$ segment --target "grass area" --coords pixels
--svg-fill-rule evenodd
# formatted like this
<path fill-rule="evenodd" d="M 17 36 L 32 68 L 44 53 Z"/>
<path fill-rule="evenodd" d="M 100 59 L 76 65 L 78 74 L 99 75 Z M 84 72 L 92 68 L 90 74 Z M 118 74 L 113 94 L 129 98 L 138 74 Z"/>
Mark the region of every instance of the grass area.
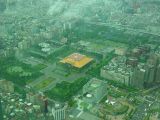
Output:
<path fill-rule="evenodd" d="M 11 56 L 7 58 L 1 58 L 0 61 L 0 67 L 1 65 L 0 69 L 1 73 L 0 71 L 0 77 L 5 79 L 8 80 L 9 80 L 16 84 L 21 86 L 25 86 L 28 79 L 29 80 L 34 80 L 42 75 L 43 75 L 40 71 L 34 68 L 30 65 L 23 63 L 17 60 L 14 56 Z"/>
<path fill-rule="evenodd" d="M 108 40 L 104 41 L 104 43 L 105 47 L 106 45 L 109 46 L 113 47 L 117 47 L 120 48 L 118 47 L 123 48 L 127 48 L 128 45 L 120 42 L 116 42 Z"/>
<path fill-rule="evenodd" d="M 64 102 L 70 100 L 72 97 L 73 96 L 83 87 L 83 85 L 87 83 L 89 79 L 85 78 L 80 78 L 76 80 L 72 83 L 66 82 L 64 81 L 56 85 L 57 86 L 52 89 L 48 91 L 46 91 L 46 95 L 51 98 L 56 100 Z"/>
<path fill-rule="evenodd" d="M 115 98 L 118 98 L 122 96 L 127 96 L 128 94 L 128 93 L 121 91 L 113 89 L 112 89 L 108 91 L 108 95 L 109 95 Z"/>
<path fill-rule="evenodd" d="M 126 84 L 121 83 L 117 81 L 105 79 L 102 77 L 98 77 L 102 80 L 107 81 L 109 85 L 113 85 L 113 86 L 118 88 L 127 92 L 129 92 L 133 94 L 136 94 L 138 92 L 142 92 L 140 90 L 134 87 L 125 85 Z"/>
<path fill-rule="evenodd" d="M 61 46 L 63 47 L 58 48 L 51 54 L 46 57 L 48 58 L 45 58 L 45 61 L 51 63 L 56 63 L 54 62 L 60 63 L 60 60 L 65 58 L 66 56 L 70 55 L 70 54 L 75 52 L 75 50 L 70 48 L 70 46 L 64 45 L 66 46 Z"/>
<path fill-rule="evenodd" d="M 39 70 L 41 70 L 47 67 L 47 65 L 43 64 L 39 64 L 35 66 L 34 65 L 34 69 Z"/>
<path fill-rule="evenodd" d="M 123 114 L 127 112 L 129 108 L 129 106 L 125 105 L 119 103 L 119 104 L 112 105 L 108 104 L 105 105 L 105 109 L 108 114 L 115 115 L 119 115 Z"/>
<path fill-rule="evenodd" d="M 119 42 L 115 41 L 117 42 L 114 41 L 108 40 L 97 39 L 99 40 L 90 39 L 87 39 L 87 40 L 84 40 L 88 42 L 89 41 L 90 44 L 88 44 L 88 47 L 93 50 L 97 51 L 102 50 L 106 48 L 107 45 L 107 47 L 120 48 L 127 48 L 128 46 L 129 45 Z"/>
<path fill-rule="evenodd" d="M 87 109 L 89 105 L 88 103 L 84 102 L 83 101 L 80 105 L 83 109 Z"/>
<path fill-rule="evenodd" d="M 100 77 L 100 71 L 102 67 L 109 63 L 109 61 L 111 61 L 116 55 L 112 53 L 111 53 L 107 55 L 106 58 L 107 59 L 103 59 L 99 61 L 99 63 L 94 66 L 93 66 L 88 70 L 90 71 L 86 71 L 88 72 L 86 73 L 96 77 Z"/>
<path fill-rule="evenodd" d="M 42 89 L 46 87 L 56 79 L 54 78 L 49 77 L 49 78 L 41 82 L 35 86 L 35 89 L 38 90 Z"/>

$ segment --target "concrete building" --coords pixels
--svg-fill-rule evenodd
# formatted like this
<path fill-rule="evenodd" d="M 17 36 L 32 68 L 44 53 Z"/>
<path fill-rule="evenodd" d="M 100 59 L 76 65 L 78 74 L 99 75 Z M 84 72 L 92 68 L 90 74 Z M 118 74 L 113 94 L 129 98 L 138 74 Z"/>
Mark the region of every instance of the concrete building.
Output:
<path fill-rule="evenodd" d="M 152 53 L 149 57 L 150 58 L 146 61 L 148 62 L 142 65 L 139 64 L 134 70 L 131 81 L 131 85 L 135 87 L 141 88 L 145 87 L 149 87 L 153 85 L 155 85 L 155 83 L 160 82 L 160 72 L 159 59 L 158 55 Z"/>
<path fill-rule="evenodd" d="M 46 112 L 47 111 L 46 106 L 48 106 L 48 104 L 46 104 L 47 101 L 45 96 L 41 94 L 37 94 L 30 92 L 28 94 L 27 92 L 26 99 L 27 101 L 34 104 L 39 105 L 42 112 Z"/>
<path fill-rule="evenodd" d="M 22 99 L 21 95 L 16 93 L 10 93 L 6 91 L 0 91 L 1 95 L 0 93 L 0 97 L 2 104 L 2 110 L 4 117 L 5 120 L 9 119 L 14 120 L 27 120 L 31 119 L 32 120 L 44 120 L 45 117 L 43 113 L 41 112 L 40 107 L 39 105 L 34 104 L 30 102 L 25 101 L 25 99 Z M 51 118 L 53 118 L 52 116 Z M 1 117 L 1 114 L 0 116 Z M 1 118 L 0 119 L 1 120 Z"/>
<path fill-rule="evenodd" d="M 126 85 L 130 85 L 130 80 L 131 76 L 130 73 L 122 74 L 122 71 L 121 70 L 117 71 L 117 72 L 113 70 L 108 70 L 110 69 L 107 70 L 103 68 L 102 70 L 101 68 L 101 77 L 105 78 L 109 80 L 113 80 L 124 84 Z"/>
<path fill-rule="evenodd" d="M 84 55 L 78 53 L 74 53 L 66 57 L 62 60 L 61 59 L 60 63 L 67 64 L 68 64 L 76 68 L 80 68 L 78 69 L 82 68 L 88 64 L 92 62 L 90 61 L 93 61 L 93 58 L 88 57 Z"/>
<path fill-rule="evenodd" d="M 145 77 L 146 75 L 146 70 L 142 68 L 136 67 L 134 70 L 131 80 L 131 86 L 139 88 L 144 88 Z"/>
<path fill-rule="evenodd" d="M 28 94 L 27 95 L 27 101 L 34 104 L 38 105 L 40 107 L 40 111 L 47 116 L 48 116 L 49 114 L 52 119 L 53 120 L 65 120 L 66 116 L 66 112 L 67 106 L 66 104 L 61 104 L 57 103 L 54 101 L 46 97 L 42 94 L 38 94 L 30 93 Z"/>
<path fill-rule="evenodd" d="M 14 92 L 14 84 L 10 81 L 4 80 L 0 80 L 0 89 L 3 89 L 1 90 L 6 91 L 12 93 Z"/>
<path fill-rule="evenodd" d="M 130 65 L 134 67 L 136 67 L 138 64 L 138 59 L 136 58 L 128 58 L 126 61 L 126 65 Z"/>
<path fill-rule="evenodd" d="M 1 98 L 0 100 L 0 120 L 3 120 L 3 114 L 2 107 Z"/>
<path fill-rule="evenodd" d="M 149 84 L 149 83 L 153 83 L 155 79 L 156 67 L 150 64 L 151 65 L 147 65 L 145 68 L 146 72 L 145 82 Z"/>
<path fill-rule="evenodd" d="M 156 75 L 155 82 L 156 82 L 160 83 L 160 63 L 157 67 Z"/>
<path fill-rule="evenodd" d="M 126 65 L 126 58 L 124 57 L 119 56 L 121 57 L 117 57 L 113 59 L 112 60 L 109 64 L 101 68 L 101 72 L 100 73 L 101 77 L 102 77 L 109 80 L 113 80 L 124 84 L 129 86 L 130 85 L 130 81 L 132 72 L 132 70 L 130 66 Z"/>
<path fill-rule="evenodd" d="M 159 58 L 158 55 L 154 54 L 151 54 L 149 57 L 148 61 L 147 59 L 147 64 L 155 66 L 157 66 L 158 62 L 159 62 Z"/>
<path fill-rule="evenodd" d="M 6 8 L 6 0 L 0 0 L 0 13 L 3 12 Z"/>
<path fill-rule="evenodd" d="M 67 106 L 65 105 L 63 106 L 59 104 L 55 104 L 55 105 L 52 109 L 52 114 L 54 119 L 52 120 L 65 120 L 66 116 L 66 112 Z"/>
<path fill-rule="evenodd" d="M 160 74 L 159 69 L 159 59 L 158 55 L 154 54 L 151 54 L 146 64 L 146 67 L 145 68 L 147 73 L 146 78 L 146 83 L 148 84 L 158 81 L 158 78 L 159 80 L 158 75 Z"/>
<path fill-rule="evenodd" d="M 91 103 L 98 103 L 107 93 L 107 83 L 103 81 L 96 78 L 92 78 L 87 84 L 86 82 L 86 86 L 85 84 L 83 88 L 84 100 L 85 102 L 93 104 Z"/>
<path fill-rule="evenodd" d="M 127 49 L 125 48 L 120 48 L 116 47 L 114 48 L 115 50 L 115 54 L 120 55 L 122 56 L 126 54 Z"/>

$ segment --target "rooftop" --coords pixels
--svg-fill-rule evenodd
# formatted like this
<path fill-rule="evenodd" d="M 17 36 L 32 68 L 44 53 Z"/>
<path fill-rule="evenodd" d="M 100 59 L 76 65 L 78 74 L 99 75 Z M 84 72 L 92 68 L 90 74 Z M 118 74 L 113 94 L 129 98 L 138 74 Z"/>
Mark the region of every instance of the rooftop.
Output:
<path fill-rule="evenodd" d="M 74 53 L 70 55 L 69 56 L 64 58 L 64 59 L 59 62 L 64 63 L 66 63 L 71 65 L 77 68 L 82 68 L 83 67 L 92 61 L 93 59 L 84 55 L 78 53 Z"/>

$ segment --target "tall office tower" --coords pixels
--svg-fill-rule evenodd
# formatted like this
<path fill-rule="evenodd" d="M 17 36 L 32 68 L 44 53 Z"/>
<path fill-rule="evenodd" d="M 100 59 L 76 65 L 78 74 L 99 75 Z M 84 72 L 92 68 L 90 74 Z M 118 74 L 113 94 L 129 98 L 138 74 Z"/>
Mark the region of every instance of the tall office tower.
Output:
<path fill-rule="evenodd" d="M 2 107 L 1 98 L 0 100 L 0 120 L 3 120 L 3 114 Z"/>
<path fill-rule="evenodd" d="M 145 69 L 137 67 L 134 69 L 134 70 L 131 80 L 131 86 L 139 88 L 144 88 L 144 84 L 146 73 Z"/>
<path fill-rule="evenodd" d="M 146 73 L 145 82 L 148 83 L 153 83 L 155 79 L 156 67 L 152 65 L 146 65 L 145 67 Z"/>
<path fill-rule="evenodd" d="M 155 54 L 151 54 L 147 62 L 145 69 L 147 74 L 145 80 L 146 83 L 148 84 L 152 83 L 156 81 L 157 67 L 159 63 L 158 64 L 159 61 L 158 56 Z"/>
<path fill-rule="evenodd" d="M 155 82 L 159 82 L 160 84 L 160 63 L 157 67 L 156 75 Z"/>

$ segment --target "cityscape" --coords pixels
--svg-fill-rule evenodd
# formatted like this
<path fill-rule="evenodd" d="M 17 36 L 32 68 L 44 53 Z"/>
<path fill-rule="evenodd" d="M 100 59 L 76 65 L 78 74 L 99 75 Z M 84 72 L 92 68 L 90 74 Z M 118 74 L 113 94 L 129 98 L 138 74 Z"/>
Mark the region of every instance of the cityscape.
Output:
<path fill-rule="evenodd" d="M 160 11 L 160 0 L 0 0 L 0 120 L 160 120 Z"/>

